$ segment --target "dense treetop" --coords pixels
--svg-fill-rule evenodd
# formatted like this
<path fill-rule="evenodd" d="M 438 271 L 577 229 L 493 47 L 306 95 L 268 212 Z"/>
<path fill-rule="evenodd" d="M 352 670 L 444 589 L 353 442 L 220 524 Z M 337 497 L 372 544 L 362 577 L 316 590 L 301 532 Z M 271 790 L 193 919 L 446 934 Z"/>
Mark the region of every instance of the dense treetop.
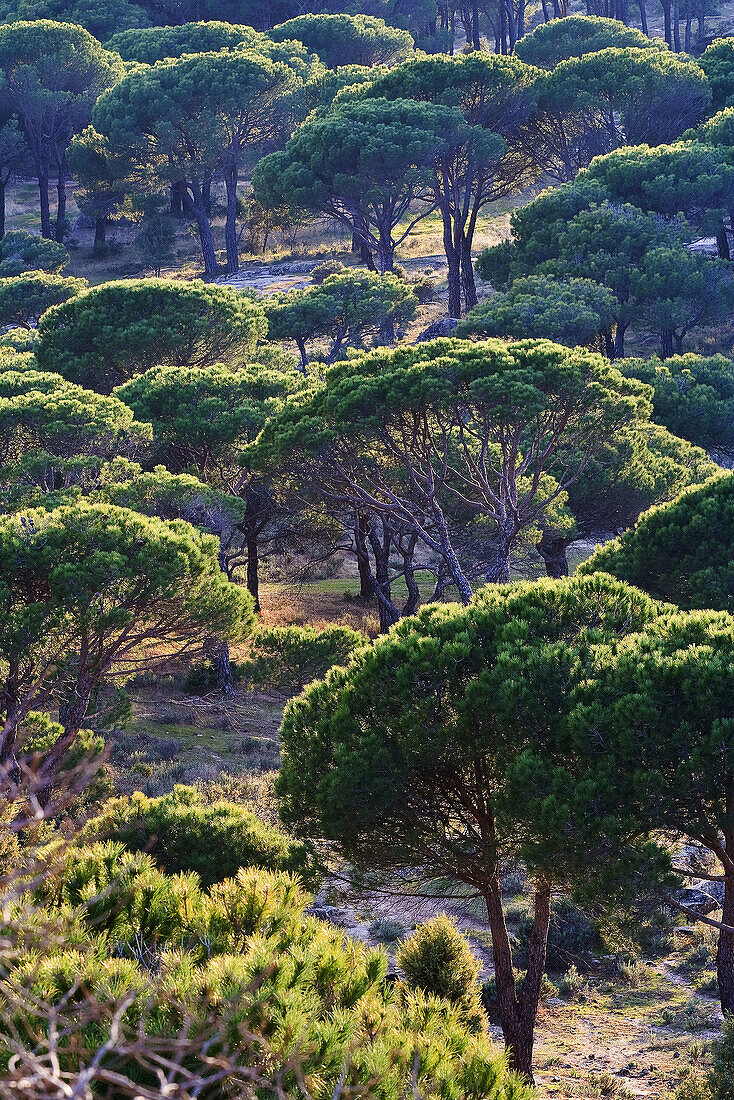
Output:
<path fill-rule="evenodd" d="M 635 28 L 627 26 L 615 19 L 577 15 L 568 15 L 563 18 L 540 24 L 531 34 L 527 35 L 516 44 L 515 53 L 522 61 L 540 68 L 551 70 L 562 61 L 598 52 L 608 48 L 636 48 L 651 49 L 662 48 L 657 40 L 652 40 Z"/>
<path fill-rule="evenodd" d="M 38 362 L 41 369 L 52 369 L 73 381 L 107 393 L 131 376 L 161 364 L 206 367 L 221 362 L 239 363 L 245 360 L 266 332 L 266 321 L 261 305 L 239 292 L 198 282 L 182 283 L 151 279 L 147 280 L 112 282 L 96 287 L 45 314 L 39 326 Z"/>
<path fill-rule="evenodd" d="M 268 34 L 275 42 L 291 40 L 300 41 L 310 50 L 316 53 L 326 66 L 332 69 L 346 65 L 393 65 L 405 59 L 414 52 L 414 42 L 409 32 L 386 24 L 384 20 L 367 15 L 329 14 L 305 14 L 274 27 Z"/>

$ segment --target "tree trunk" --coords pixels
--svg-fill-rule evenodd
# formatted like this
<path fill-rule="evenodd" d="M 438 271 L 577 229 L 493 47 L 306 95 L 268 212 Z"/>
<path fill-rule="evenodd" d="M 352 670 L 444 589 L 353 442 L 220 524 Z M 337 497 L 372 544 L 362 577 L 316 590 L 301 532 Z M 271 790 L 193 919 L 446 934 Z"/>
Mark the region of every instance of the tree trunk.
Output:
<path fill-rule="evenodd" d="M 545 564 L 546 574 L 549 578 L 558 579 L 569 576 L 567 553 L 568 540 L 562 536 L 544 527 L 540 541 L 536 545 L 536 549 L 543 559 Z"/>
<path fill-rule="evenodd" d="M 217 265 L 211 226 L 205 208 L 201 188 L 197 182 L 190 182 L 183 192 L 185 209 L 196 219 L 205 271 L 209 276 L 217 273 Z"/>
<path fill-rule="evenodd" d="M 717 974 L 720 1002 L 724 1015 L 734 1013 L 734 933 L 729 933 L 722 929 L 719 935 L 719 941 L 717 953 Z M 734 925 L 734 876 L 727 872 L 725 876 L 724 887 L 724 897 L 722 909 L 722 923 L 728 925 Z M 727 850 L 731 852 L 734 847 L 733 839 L 727 830 L 726 839 Z"/>
<path fill-rule="evenodd" d="M 66 220 L 66 205 L 68 173 L 65 158 L 62 158 L 61 164 L 59 165 L 57 183 L 57 212 L 55 232 L 55 240 L 60 243 L 63 242 Z"/>
<path fill-rule="evenodd" d="M 672 51 L 673 45 L 671 25 L 671 0 L 661 0 L 661 6 L 663 11 L 664 21 L 664 36 L 666 43 Z"/>
<path fill-rule="evenodd" d="M 389 561 L 391 537 L 383 519 L 381 526 L 382 530 L 382 538 L 378 532 L 376 522 L 370 525 L 368 536 L 375 563 L 373 590 L 378 602 L 380 626 L 380 633 L 387 633 L 392 625 L 401 617 L 392 600 L 391 588 L 389 574 Z"/>
<path fill-rule="evenodd" d="M 183 218 L 185 205 L 184 198 L 184 194 L 186 187 L 185 182 L 176 182 L 171 185 L 170 196 L 170 211 L 171 215 L 179 219 Z"/>
<path fill-rule="evenodd" d="M 73 695 L 59 709 L 59 720 L 63 727 L 63 731 L 43 761 L 42 773 L 44 786 L 38 796 L 42 806 L 48 805 L 54 779 L 61 761 L 72 746 L 78 735 L 87 712 L 92 691 L 96 685 L 93 681 L 81 677 L 75 682 Z"/>
<path fill-rule="evenodd" d="M 510 940 L 506 924 L 502 901 L 502 891 L 499 876 L 495 871 L 488 884 L 484 896 L 491 936 L 498 1010 L 509 1061 L 513 1068 L 520 1069 L 516 1062 L 516 1054 L 522 1057 L 522 1046 L 520 1034 L 518 1003 Z"/>
<path fill-rule="evenodd" d="M 680 54 L 681 50 L 680 27 L 680 0 L 673 0 L 673 12 L 672 16 L 673 26 L 673 38 L 675 51 Z"/>
<path fill-rule="evenodd" d="M 460 600 L 465 606 L 470 603 L 473 595 L 469 582 L 463 573 L 453 548 L 449 542 L 447 536 L 444 536 L 442 549 L 448 571 L 457 587 Z"/>
<path fill-rule="evenodd" d="M 479 51 L 481 48 L 481 44 L 479 30 L 479 11 L 478 0 L 472 0 L 472 46 L 475 51 Z"/>
<path fill-rule="evenodd" d="M 37 176 L 38 181 L 42 237 L 49 239 L 53 239 L 51 224 L 49 193 L 49 184 L 48 171 L 45 169 L 38 169 Z"/>
<path fill-rule="evenodd" d="M 725 225 L 722 222 L 717 229 L 716 237 L 718 257 L 728 261 L 731 259 L 727 233 Z"/>
<path fill-rule="evenodd" d="M 540 993 L 545 967 L 548 935 L 551 912 L 551 888 L 549 883 L 541 879 L 536 886 L 534 898 L 534 911 L 533 924 L 528 943 L 528 963 L 519 999 L 519 1045 L 512 1053 L 515 1067 L 532 1081 L 534 1030 L 540 998 Z"/>
<path fill-rule="evenodd" d="M 638 7 L 640 12 L 641 30 L 647 37 L 648 33 L 648 28 L 646 6 L 646 0 L 638 0 Z"/>
<path fill-rule="evenodd" d="M 488 567 L 485 573 L 485 580 L 489 583 L 508 583 L 510 578 L 510 556 L 515 533 L 513 529 L 513 525 L 510 520 L 505 519 L 500 522 L 498 530 L 490 546 Z"/>
<path fill-rule="evenodd" d="M 218 646 L 214 662 L 216 674 L 217 691 L 227 698 L 232 698 L 234 694 L 234 681 L 231 666 L 229 645 L 225 642 L 220 642 Z"/>
<path fill-rule="evenodd" d="M 246 581 L 247 589 L 254 601 L 254 608 L 256 612 L 260 612 L 259 591 L 259 556 L 258 535 L 255 533 L 250 533 L 247 538 L 247 558 Z"/>
<path fill-rule="evenodd" d="M 467 313 L 475 307 L 478 301 L 472 258 L 472 239 L 465 234 L 462 236 L 460 248 L 461 252 L 461 277 L 464 299 L 464 307 Z"/>
<path fill-rule="evenodd" d="M 225 233 L 225 237 L 227 264 L 227 274 L 236 274 L 239 269 L 239 262 L 236 218 L 237 218 L 237 195 L 238 173 L 237 166 L 233 165 L 228 168 L 225 174 L 225 181 L 227 201 Z"/>
<path fill-rule="evenodd" d="M 454 227 L 450 210 L 445 205 L 442 211 L 444 252 L 447 260 L 448 294 L 448 316 L 457 319 L 462 317 L 461 300 L 461 257 L 459 248 L 455 244 L 453 231 Z"/>
<path fill-rule="evenodd" d="M 614 341 L 614 358 L 624 358 L 625 353 L 624 349 L 624 345 L 626 326 L 617 323 Z"/>
<path fill-rule="evenodd" d="M 408 593 L 408 597 L 402 611 L 403 616 L 413 615 L 418 609 L 420 602 L 420 590 L 416 580 L 413 563 L 417 539 L 417 535 L 412 535 L 406 548 L 402 551 L 404 576 Z"/>
<path fill-rule="evenodd" d="M 670 329 L 661 333 L 661 357 L 664 359 L 671 357 L 674 353 L 674 333 Z"/>
<path fill-rule="evenodd" d="M 0 180 L 0 238 L 1 240 L 5 233 L 6 211 L 6 187 L 7 185 L 5 180 Z"/>
<path fill-rule="evenodd" d="M 95 218 L 95 227 L 94 246 L 103 245 L 106 241 L 106 233 L 107 219 L 103 217 Z"/>
<path fill-rule="evenodd" d="M 355 519 L 354 534 L 355 549 L 360 586 L 359 600 L 365 603 L 370 602 L 374 597 L 374 580 L 371 569 L 366 541 L 368 526 L 368 519 L 364 514 L 358 513 Z"/>

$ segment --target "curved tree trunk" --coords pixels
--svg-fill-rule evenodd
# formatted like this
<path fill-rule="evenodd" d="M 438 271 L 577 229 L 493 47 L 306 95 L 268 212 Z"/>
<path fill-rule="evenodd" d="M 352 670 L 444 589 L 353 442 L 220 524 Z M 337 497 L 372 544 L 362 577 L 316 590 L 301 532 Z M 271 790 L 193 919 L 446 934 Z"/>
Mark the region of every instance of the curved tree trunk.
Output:
<path fill-rule="evenodd" d="M 540 540 L 535 546 L 544 561 L 547 576 L 554 579 L 560 579 L 569 575 L 569 571 L 567 555 L 568 540 L 562 536 L 548 529 L 544 529 Z"/>
<path fill-rule="evenodd" d="M 201 187 L 197 182 L 191 181 L 183 190 L 184 206 L 187 212 L 195 218 L 199 234 L 205 273 L 213 276 L 217 271 L 217 263 L 211 227 L 206 211 Z"/>

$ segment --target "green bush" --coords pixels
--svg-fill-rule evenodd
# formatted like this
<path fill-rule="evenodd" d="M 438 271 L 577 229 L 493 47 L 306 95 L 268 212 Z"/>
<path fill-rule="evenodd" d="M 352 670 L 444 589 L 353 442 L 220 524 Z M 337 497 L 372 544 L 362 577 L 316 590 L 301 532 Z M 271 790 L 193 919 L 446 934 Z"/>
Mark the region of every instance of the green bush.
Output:
<path fill-rule="evenodd" d="M 345 626 L 333 624 L 321 630 L 311 627 L 289 626 L 257 629 L 253 637 L 252 652 L 248 667 L 248 675 L 256 687 L 300 692 L 306 684 L 323 678 L 332 666 L 348 664 L 354 652 L 366 642 L 365 636 Z"/>
<path fill-rule="evenodd" d="M 552 972 L 566 972 L 572 963 L 579 963 L 589 959 L 594 953 L 603 949 L 603 943 L 599 931 L 582 911 L 565 898 L 553 901 L 547 946 L 546 969 Z M 516 945 L 513 953 L 521 966 L 526 965 L 528 941 L 532 927 L 532 919 L 529 915 L 520 924 L 516 933 Z"/>
<path fill-rule="evenodd" d="M 170 874 L 178 872 L 196 872 L 206 887 L 235 875 L 240 868 L 254 865 L 269 870 L 306 871 L 306 862 L 303 849 L 275 827 L 264 823 L 245 807 L 232 802 L 216 802 L 208 806 L 195 788 L 177 785 L 172 793 L 158 798 L 149 798 L 138 792 L 129 797 L 113 799 L 106 804 L 101 814 L 88 822 L 82 833 L 83 838 L 105 837 L 119 841 L 133 852 L 149 852 L 159 866 Z"/>
<path fill-rule="evenodd" d="M 713 1064 L 708 1080 L 712 1100 L 734 1100 L 734 1017 L 728 1015 L 723 1021 L 721 1038 L 713 1044 L 712 1060 Z"/>
<path fill-rule="evenodd" d="M 160 1088 L 151 1066 L 184 1064 L 186 1077 L 209 1079 L 202 1096 L 250 1095 L 254 1076 L 259 1094 L 311 1095 L 318 1100 L 342 1091 L 344 1066 L 349 1066 L 349 1092 L 372 1097 L 376 1081 L 383 1100 L 398 1100 L 414 1091 L 424 1096 L 481 1097 L 486 1100 L 531 1100 L 532 1090 L 508 1072 L 487 1036 L 471 1033 L 456 1006 L 386 982 L 387 957 L 304 913 L 309 899 L 293 876 L 248 868 L 205 893 L 196 875 L 165 876 L 146 854 L 130 853 L 118 842 L 49 851 L 48 874 L 35 891 L 35 907 L 3 907 L 0 933 L 21 948 L 8 954 L 2 980 L 12 996 L 0 1002 L 0 1031 L 14 1036 L 14 1074 L 29 1070 L 45 1047 L 39 1015 L 54 1018 L 54 1054 L 66 1088 L 76 1085 L 85 1073 L 106 1097 L 111 1074 L 114 1095 L 152 1094 Z M 96 1060 L 106 1069 L 104 1081 L 87 1072 Z M 8 1071 L 10 1054 L 0 1050 L 0 1074 Z"/>
<path fill-rule="evenodd" d="M 485 1022 L 478 981 L 481 965 L 472 952 L 466 938 L 451 919 L 444 914 L 420 925 L 412 936 L 402 944 L 396 953 L 397 965 L 402 969 L 408 986 L 444 999 L 457 1006 L 470 1026 L 479 1029 Z"/>

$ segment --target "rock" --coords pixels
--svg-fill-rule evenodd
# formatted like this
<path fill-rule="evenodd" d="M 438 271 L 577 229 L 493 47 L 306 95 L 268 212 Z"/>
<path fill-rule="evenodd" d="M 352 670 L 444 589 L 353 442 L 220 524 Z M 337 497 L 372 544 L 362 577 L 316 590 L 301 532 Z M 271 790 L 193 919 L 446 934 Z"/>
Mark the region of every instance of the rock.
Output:
<path fill-rule="evenodd" d="M 441 337 L 447 337 L 451 335 L 459 323 L 456 318 L 446 317 L 428 326 L 417 338 L 417 342 L 421 342 Z"/>
<path fill-rule="evenodd" d="M 682 904 L 698 913 L 706 914 L 720 907 L 720 902 L 710 887 L 724 886 L 723 884 L 707 883 L 703 885 L 683 889 L 678 894 L 678 899 Z"/>
<path fill-rule="evenodd" d="M 270 272 L 273 275 L 304 274 L 310 274 L 316 265 L 313 261 L 297 261 L 295 262 L 286 263 L 271 267 Z"/>

